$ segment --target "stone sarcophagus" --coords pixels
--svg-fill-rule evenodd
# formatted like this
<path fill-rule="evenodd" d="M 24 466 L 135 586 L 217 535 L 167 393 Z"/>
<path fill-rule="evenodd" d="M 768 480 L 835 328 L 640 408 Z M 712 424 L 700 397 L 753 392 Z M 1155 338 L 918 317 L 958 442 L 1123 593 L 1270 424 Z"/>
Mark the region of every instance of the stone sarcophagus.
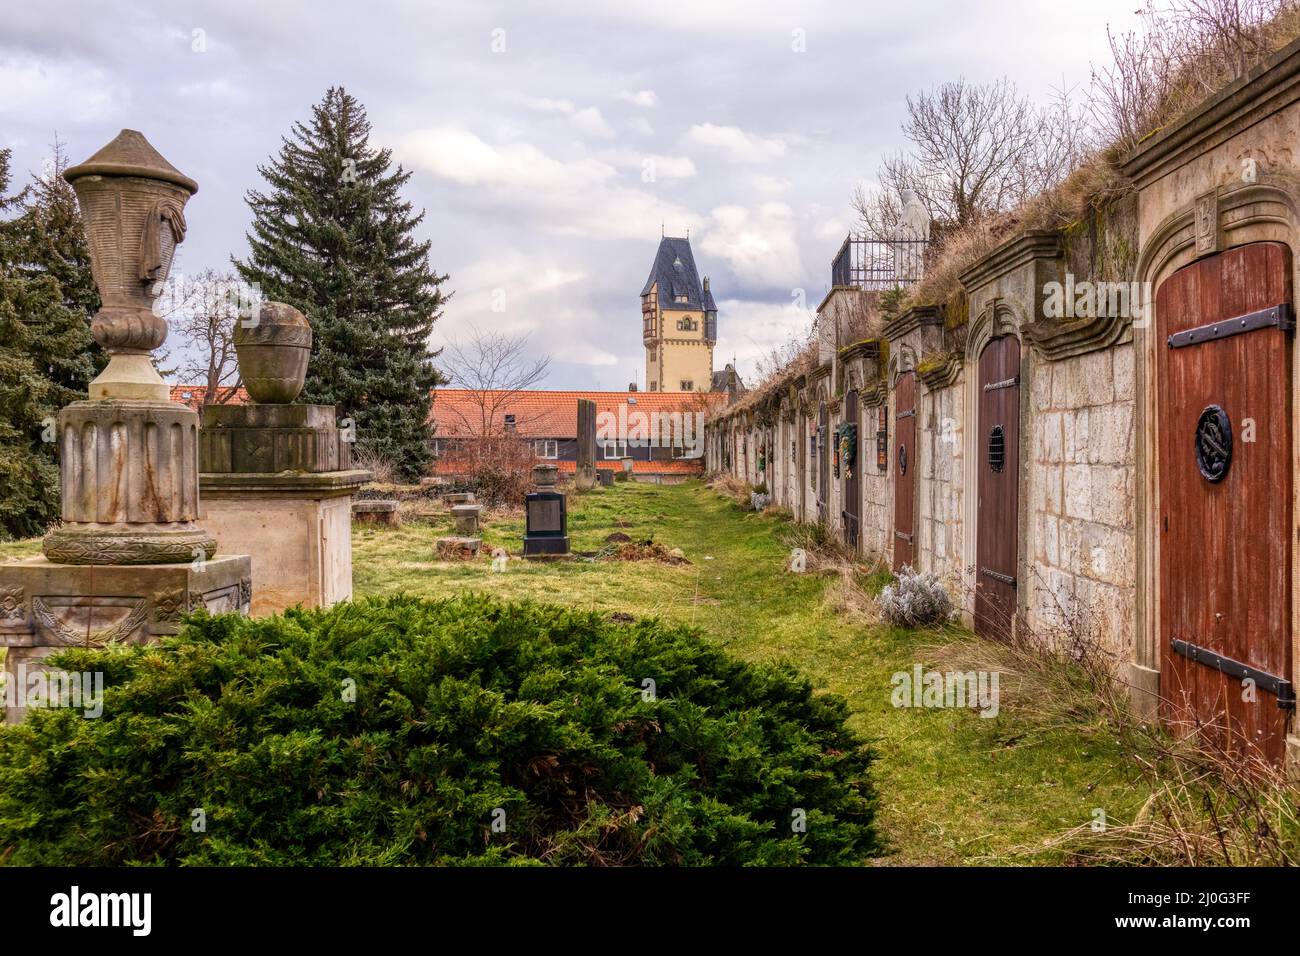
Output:
<path fill-rule="evenodd" d="M 137 131 L 123 130 L 109 145 L 64 174 L 76 192 L 85 223 L 94 277 L 103 307 L 92 319 L 92 337 L 110 356 L 105 370 L 89 385 L 89 400 L 70 403 L 58 416 L 62 523 L 45 536 L 42 557 L 0 564 L 0 645 L 6 646 L 5 677 L 10 682 L 41 659 L 67 646 L 100 646 L 112 642 L 142 642 L 178 632 L 184 614 L 197 610 L 248 612 L 253 576 L 248 555 L 216 555 L 216 539 L 199 525 L 198 415 L 173 402 L 149 355 L 166 340 L 167 322 L 152 311 L 178 244 L 185 238 L 184 206 L 198 185 L 171 166 Z M 21 718 L 22 705 L 6 707 L 9 721 Z"/>

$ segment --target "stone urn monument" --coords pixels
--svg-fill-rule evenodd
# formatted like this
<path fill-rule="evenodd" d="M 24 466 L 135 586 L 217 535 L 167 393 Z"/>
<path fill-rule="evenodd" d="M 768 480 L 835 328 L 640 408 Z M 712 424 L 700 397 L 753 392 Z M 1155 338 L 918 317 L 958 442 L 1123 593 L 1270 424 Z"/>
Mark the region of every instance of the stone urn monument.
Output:
<path fill-rule="evenodd" d="M 524 558 L 551 558 L 569 554 L 570 544 L 567 532 L 567 497 L 557 490 L 558 468 L 555 464 L 545 463 L 536 465 L 532 468 L 532 477 L 537 490 L 526 495 L 526 529 L 523 552 Z"/>
<path fill-rule="evenodd" d="M 259 404 L 288 404 L 294 402 L 304 386 L 313 340 L 312 328 L 306 317 L 296 309 L 281 303 L 267 302 L 255 307 L 251 317 L 237 321 L 234 336 L 234 343 L 242 382 L 252 400 Z"/>
<path fill-rule="evenodd" d="M 223 549 L 245 551 L 254 557 L 252 614 L 259 617 L 299 604 L 309 607 L 327 606 L 352 597 L 351 526 L 353 493 L 371 476 L 366 471 L 352 468 L 350 434 L 337 426 L 334 407 L 296 403 L 305 381 L 313 342 L 311 324 L 301 312 L 285 303 L 262 302 L 236 325 L 235 340 L 240 373 L 252 404 L 204 406 L 200 453 L 204 521 Z"/>
<path fill-rule="evenodd" d="M 251 598 L 251 565 L 248 555 L 217 555 L 217 540 L 199 525 L 198 414 L 169 400 L 169 390 L 152 364 L 151 353 L 166 341 L 167 323 L 152 311 L 180 242 L 186 237 L 185 205 L 198 186 L 164 159 L 138 131 L 126 130 L 84 162 L 63 172 L 77 195 L 85 225 L 93 275 L 103 306 L 92 320 L 92 336 L 110 357 L 105 369 L 89 386 L 89 400 L 70 403 L 57 416 L 62 523 L 43 540 L 43 557 L 0 564 L 0 643 L 8 648 L 4 665 L 10 681 L 62 647 L 148 640 L 178 631 L 184 614 L 198 609 L 247 611 Z M 22 703 L 7 710 L 10 721 L 22 716 Z"/>

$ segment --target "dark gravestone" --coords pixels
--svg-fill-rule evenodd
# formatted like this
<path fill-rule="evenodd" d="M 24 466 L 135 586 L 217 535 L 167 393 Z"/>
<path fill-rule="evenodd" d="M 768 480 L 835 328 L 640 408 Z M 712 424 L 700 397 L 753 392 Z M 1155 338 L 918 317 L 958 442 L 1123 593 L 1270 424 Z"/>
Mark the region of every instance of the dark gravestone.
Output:
<path fill-rule="evenodd" d="M 534 480 L 539 489 L 526 495 L 526 529 L 523 555 L 527 557 L 562 555 L 569 553 L 569 539 L 567 535 L 567 501 L 565 495 L 555 490 L 557 467 L 553 465 L 538 465 L 533 470 Z"/>

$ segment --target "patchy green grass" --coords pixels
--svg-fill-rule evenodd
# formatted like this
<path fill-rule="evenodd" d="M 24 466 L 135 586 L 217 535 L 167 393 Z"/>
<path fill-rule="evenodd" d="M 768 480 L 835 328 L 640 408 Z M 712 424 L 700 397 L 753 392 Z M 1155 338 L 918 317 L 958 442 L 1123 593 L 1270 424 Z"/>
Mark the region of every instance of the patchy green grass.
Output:
<path fill-rule="evenodd" d="M 781 520 L 745 511 L 696 482 L 678 486 L 623 484 L 571 498 L 570 531 L 575 551 L 597 551 L 615 530 L 684 550 L 690 565 L 618 561 L 508 562 L 505 572 L 492 572 L 490 558 L 456 564 L 437 561 L 433 541 L 451 532 L 451 522 L 413 522 L 397 529 L 357 526 L 354 532 L 355 591 L 359 596 L 408 591 L 437 597 L 468 588 L 511 599 L 529 598 L 634 615 L 657 615 L 692 624 L 746 660 L 790 659 L 825 690 L 845 696 L 853 711 L 852 726 L 876 742 L 881 826 L 892 852 L 883 863 L 915 864 L 1060 863 L 1062 857 L 1042 845 L 1063 831 L 1089 823 L 1098 807 L 1112 820 L 1131 818 L 1148 795 L 1102 721 L 1085 708 L 1064 720 L 1058 707 L 1047 712 L 1003 690 L 1000 715 L 988 720 L 969 710 L 894 708 L 891 677 L 916 665 L 931 666 L 935 647 L 961 634 L 903 631 L 865 623 L 837 609 L 827 592 L 838 575 L 789 573 Z M 503 546 L 516 557 L 521 549 L 523 518 L 489 521 L 484 531 L 485 550 Z M 867 578 L 867 588 L 875 592 L 885 581 Z"/>

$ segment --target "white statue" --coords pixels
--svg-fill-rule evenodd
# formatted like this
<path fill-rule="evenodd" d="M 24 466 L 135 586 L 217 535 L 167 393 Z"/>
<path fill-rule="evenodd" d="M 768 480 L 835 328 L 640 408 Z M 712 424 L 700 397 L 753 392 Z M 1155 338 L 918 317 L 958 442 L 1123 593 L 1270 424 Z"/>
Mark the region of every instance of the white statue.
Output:
<path fill-rule="evenodd" d="M 895 277 L 901 283 L 919 279 L 923 271 L 923 244 L 930 237 L 930 217 L 926 207 L 913 190 L 904 188 L 900 193 L 902 208 L 899 220 L 894 232 L 895 243 L 893 252 Z"/>

